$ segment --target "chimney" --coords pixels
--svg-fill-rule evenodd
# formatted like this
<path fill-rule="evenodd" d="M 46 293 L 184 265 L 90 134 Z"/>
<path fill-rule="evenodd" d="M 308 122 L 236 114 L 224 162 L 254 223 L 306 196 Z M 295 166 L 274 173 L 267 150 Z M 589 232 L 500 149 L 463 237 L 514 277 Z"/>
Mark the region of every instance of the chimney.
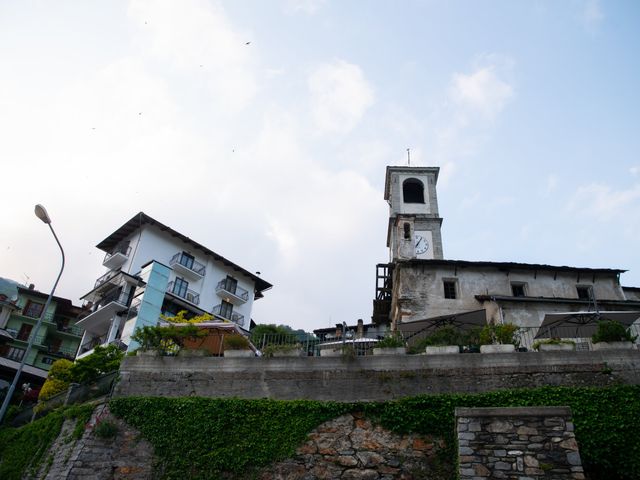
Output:
<path fill-rule="evenodd" d="M 29 290 L 33 290 L 35 289 L 35 285 L 32 283 L 30 284 L 29 284 L 28 288 Z"/>
<path fill-rule="evenodd" d="M 362 319 L 358 319 L 357 324 L 357 333 L 356 338 L 358 338 L 359 339 L 364 337 L 364 324 Z"/>
<path fill-rule="evenodd" d="M 341 338 L 342 336 L 342 325 L 340 324 L 336 324 L 335 338 Z"/>

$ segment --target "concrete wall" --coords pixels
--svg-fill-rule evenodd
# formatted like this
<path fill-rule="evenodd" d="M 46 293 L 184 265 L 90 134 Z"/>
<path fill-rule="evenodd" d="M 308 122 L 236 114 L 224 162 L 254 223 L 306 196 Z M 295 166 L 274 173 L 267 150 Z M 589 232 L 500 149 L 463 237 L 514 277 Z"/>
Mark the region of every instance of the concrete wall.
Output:
<path fill-rule="evenodd" d="M 121 368 L 121 379 L 115 390 L 116 396 L 163 396 L 174 397 L 189 396 L 324 400 L 345 401 L 380 401 L 427 393 L 472 393 L 512 388 L 551 385 L 578 386 L 604 386 L 616 384 L 640 384 L 640 350 L 629 351 L 517 353 L 508 354 L 412 355 L 379 357 L 375 356 L 346 359 L 338 357 L 268 358 L 194 358 L 137 356 L 124 358 Z"/>
<path fill-rule="evenodd" d="M 555 272 L 551 270 L 501 270 L 492 266 L 442 265 L 430 265 L 426 262 L 422 263 L 396 263 L 394 273 L 392 319 L 396 321 L 401 318 L 405 322 L 461 312 L 487 308 L 489 321 L 502 322 L 501 312 L 496 304 L 484 303 L 476 300 L 475 295 L 487 295 L 512 296 L 511 283 L 524 283 L 527 297 L 535 298 L 540 297 L 570 299 L 576 299 L 576 304 L 564 304 L 544 302 L 521 304 L 514 306 L 509 317 L 503 320 L 522 326 L 536 327 L 540 325 L 546 313 L 585 310 L 588 306 L 585 302 L 579 301 L 576 286 L 592 286 L 597 300 L 626 300 L 615 275 L 581 275 L 577 272 Z M 457 299 L 444 298 L 443 279 L 457 281 Z"/>

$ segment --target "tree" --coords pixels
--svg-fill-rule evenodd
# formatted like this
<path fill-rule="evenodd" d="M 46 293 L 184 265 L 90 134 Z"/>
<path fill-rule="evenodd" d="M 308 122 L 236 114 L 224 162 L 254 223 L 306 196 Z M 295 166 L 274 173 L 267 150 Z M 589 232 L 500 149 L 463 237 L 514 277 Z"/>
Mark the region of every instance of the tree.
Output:
<path fill-rule="evenodd" d="M 124 354 L 116 345 L 109 345 L 105 347 L 101 346 L 96 346 L 93 353 L 76 361 L 71 368 L 71 381 L 78 383 L 83 383 L 91 381 L 102 375 L 119 369 L 120 364 Z"/>
<path fill-rule="evenodd" d="M 42 401 L 46 400 L 66 390 L 72 380 L 71 370 L 74 363 L 66 359 L 59 359 L 52 364 L 48 373 L 46 381 L 40 391 L 38 399 Z"/>

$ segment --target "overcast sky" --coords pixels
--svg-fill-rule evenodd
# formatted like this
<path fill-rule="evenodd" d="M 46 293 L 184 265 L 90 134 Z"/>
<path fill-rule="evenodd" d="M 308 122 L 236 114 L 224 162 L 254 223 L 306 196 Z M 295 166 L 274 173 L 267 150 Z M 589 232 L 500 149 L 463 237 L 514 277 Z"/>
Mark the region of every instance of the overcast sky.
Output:
<path fill-rule="evenodd" d="M 387 261 L 386 236 L 388 208 L 383 198 L 385 165 L 405 164 L 407 147 L 414 165 L 441 167 L 438 190 L 445 258 L 629 269 L 621 283 L 640 287 L 640 1 L 336 1 L 308 0 L 52 1 L 0 0 L 0 156 L 4 207 L 0 229 L 0 275 L 49 290 L 60 266 L 57 248 L 46 227 L 32 214 L 35 203 L 45 204 L 67 253 L 67 267 L 57 292 L 77 303 L 103 271 L 102 254 L 95 245 L 140 210 L 275 284 L 255 306 L 252 318 L 259 323 L 285 323 L 298 328 L 313 329 L 371 317 L 376 263 Z"/>

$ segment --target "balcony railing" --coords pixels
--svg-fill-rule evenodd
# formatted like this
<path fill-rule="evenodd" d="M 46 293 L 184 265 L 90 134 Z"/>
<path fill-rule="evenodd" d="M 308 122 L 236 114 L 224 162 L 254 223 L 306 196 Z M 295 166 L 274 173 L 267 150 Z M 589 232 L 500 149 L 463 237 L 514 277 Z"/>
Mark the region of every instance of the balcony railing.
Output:
<path fill-rule="evenodd" d="M 227 308 L 223 309 L 223 305 L 219 304 L 212 309 L 211 313 L 215 315 L 224 319 L 229 320 L 236 324 L 240 326 L 244 326 L 244 315 L 236 313 L 229 313 Z"/>
<path fill-rule="evenodd" d="M 94 310 L 95 311 L 107 305 L 112 302 L 115 302 L 122 305 L 126 307 L 128 303 L 129 298 L 129 294 L 126 292 L 122 292 L 118 289 L 113 293 L 108 294 L 101 298 L 99 302 L 95 305 Z"/>
<path fill-rule="evenodd" d="M 110 270 L 96 280 L 94 287 L 94 289 L 105 283 L 114 277 L 122 271 L 119 270 Z"/>
<path fill-rule="evenodd" d="M 216 287 L 216 292 L 226 292 L 246 302 L 248 300 L 249 292 L 241 287 L 238 286 L 236 282 L 230 281 L 227 277 L 218 283 Z"/>
<path fill-rule="evenodd" d="M 79 352 L 80 354 L 84 353 L 93 349 L 97 346 L 105 343 L 108 337 L 108 333 L 98 337 L 94 337 L 80 346 Z"/>
<path fill-rule="evenodd" d="M 61 322 L 56 322 L 56 327 L 59 332 L 61 332 L 69 334 L 78 336 L 82 336 L 83 332 L 83 329 L 77 326 L 73 325 L 65 325 Z"/>
<path fill-rule="evenodd" d="M 206 267 L 201 263 L 188 256 L 181 252 L 179 252 L 173 256 L 169 263 L 172 268 L 178 265 L 196 274 L 201 277 L 204 277 L 206 272 Z"/>
<path fill-rule="evenodd" d="M 64 348 L 59 346 L 57 346 L 50 344 L 46 344 L 48 354 L 59 356 L 70 360 L 74 360 L 77 350 L 77 349 Z"/>
<path fill-rule="evenodd" d="M 128 258 L 132 248 L 128 245 L 122 245 L 116 247 L 113 251 L 106 253 L 102 264 L 110 268 L 113 268 L 117 266 L 121 266 Z"/>
<path fill-rule="evenodd" d="M 198 305 L 200 300 L 198 293 L 194 291 L 184 287 L 178 284 L 174 281 L 168 283 L 167 292 L 182 298 L 195 305 Z"/>

